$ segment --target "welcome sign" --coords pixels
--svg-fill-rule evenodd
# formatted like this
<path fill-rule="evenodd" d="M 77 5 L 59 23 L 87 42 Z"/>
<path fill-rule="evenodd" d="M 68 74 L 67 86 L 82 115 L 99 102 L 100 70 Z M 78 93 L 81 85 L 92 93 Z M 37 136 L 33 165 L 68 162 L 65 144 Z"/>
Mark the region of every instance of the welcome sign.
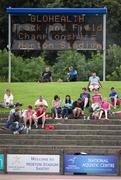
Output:
<path fill-rule="evenodd" d="M 117 173 L 117 157 L 113 155 L 64 155 L 64 173 L 66 174 L 79 173 L 96 174 L 102 174 L 106 175 L 111 174 L 113 175 Z"/>
<path fill-rule="evenodd" d="M 25 172 L 44 173 L 59 173 L 60 171 L 60 155 L 35 155 L 29 154 L 31 155 L 17 154 L 8 154 L 7 157 L 7 172 Z"/>

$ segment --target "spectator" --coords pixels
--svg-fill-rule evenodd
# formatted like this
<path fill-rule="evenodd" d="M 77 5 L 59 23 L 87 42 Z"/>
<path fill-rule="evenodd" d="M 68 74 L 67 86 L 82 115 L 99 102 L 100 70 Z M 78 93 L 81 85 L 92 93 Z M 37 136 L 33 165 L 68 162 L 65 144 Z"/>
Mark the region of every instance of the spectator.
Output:
<path fill-rule="evenodd" d="M 54 99 L 52 102 L 52 110 L 51 108 L 52 112 L 52 118 L 59 119 L 61 114 L 62 109 L 61 106 L 61 101 L 59 96 L 57 94 L 56 96 L 55 94 Z"/>
<path fill-rule="evenodd" d="M 24 126 L 21 122 L 22 118 L 22 112 L 20 108 L 21 104 L 20 103 L 16 103 L 15 105 L 15 109 L 12 109 L 10 112 L 7 123 L 5 124 L 5 128 L 10 129 L 13 133 L 14 134 L 18 134 L 24 130 Z"/>
<path fill-rule="evenodd" d="M 99 119 L 100 112 L 101 110 L 101 106 L 100 108 L 99 104 L 94 103 L 91 105 L 92 111 L 92 116 L 91 114 L 92 118 L 92 119 L 96 120 Z"/>
<path fill-rule="evenodd" d="M 97 90 L 98 88 L 98 91 L 100 87 L 102 87 L 100 80 L 101 79 L 97 76 L 96 75 L 95 71 L 94 73 L 93 71 L 92 76 L 89 77 L 89 82 L 87 88 L 90 90 L 88 91 Z"/>
<path fill-rule="evenodd" d="M 33 110 L 31 105 L 29 105 L 27 109 L 27 110 L 24 111 L 22 115 L 23 116 L 23 120 L 25 125 L 25 129 L 27 129 L 27 122 L 29 122 L 29 130 L 31 130 L 32 121 L 33 113 L 34 115 L 34 110 Z"/>
<path fill-rule="evenodd" d="M 80 97 L 82 105 L 82 110 L 84 111 L 86 107 L 89 107 L 90 99 L 90 94 L 88 93 L 86 88 L 84 88 L 86 87 L 82 88 L 82 94 L 81 92 Z"/>
<path fill-rule="evenodd" d="M 109 111 L 111 106 L 110 105 L 110 104 L 107 100 L 107 98 L 103 98 L 105 99 L 102 101 L 100 113 L 99 118 L 100 120 L 103 114 L 104 111 L 105 114 L 105 119 L 108 119 L 108 111 Z"/>
<path fill-rule="evenodd" d="M 70 95 L 66 95 L 65 99 L 63 103 L 63 107 L 62 116 L 63 118 L 68 119 L 69 115 L 73 112 L 72 111 L 73 100 L 71 100 L 71 96 Z"/>
<path fill-rule="evenodd" d="M 110 94 L 109 95 L 109 96 L 111 100 L 111 102 L 115 109 L 118 107 L 116 106 L 120 106 L 121 102 L 121 100 L 120 100 L 117 92 L 115 88 L 113 87 L 112 86 Z"/>
<path fill-rule="evenodd" d="M 52 75 L 50 69 L 49 71 L 49 67 L 46 67 L 42 74 L 42 77 L 41 81 L 44 82 L 51 82 L 52 80 Z"/>
<path fill-rule="evenodd" d="M 82 106 L 81 99 L 79 97 L 78 100 L 73 103 L 73 114 L 74 118 L 79 118 L 82 113 L 83 116 Z"/>
<path fill-rule="evenodd" d="M 44 103 L 45 107 L 48 107 L 48 104 L 46 100 L 44 100 L 43 96 L 40 96 L 38 100 L 35 102 L 35 106 L 37 107 L 43 105 Z"/>
<path fill-rule="evenodd" d="M 38 124 L 41 124 L 41 128 L 44 129 L 45 125 L 46 117 L 46 109 L 45 104 L 41 104 L 41 105 L 36 107 L 35 113 L 33 114 L 33 118 L 35 125 L 36 128 L 38 128 Z"/>
<path fill-rule="evenodd" d="M 68 77 L 68 81 L 77 81 L 77 71 L 72 67 L 74 66 L 70 66 L 69 68 Z"/>
<path fill-rule="evenodd" d="M 1 102 L 0 107 L 13 107 L 13 99 L 14 99 L 12 94 L 10 90 L 8 89 L 6 89 L 4 96 L 4 103 L 2 103 Z"/>
<path fill-rule="evenodd" d="M 92 97 L 92 103 L 97 104 L 101 107 L 102 101 L 102 97 L 98 90 L 96 90 L 95 89 L 94 94 Z"/>

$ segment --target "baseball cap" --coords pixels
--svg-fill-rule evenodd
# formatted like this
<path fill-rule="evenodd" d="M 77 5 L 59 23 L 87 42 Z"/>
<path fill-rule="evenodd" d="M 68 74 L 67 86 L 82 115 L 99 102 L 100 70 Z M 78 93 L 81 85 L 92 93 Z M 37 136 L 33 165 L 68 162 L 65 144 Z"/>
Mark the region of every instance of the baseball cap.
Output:
<path fill-rule="evenodd" d="M 22 106 L 22 103 L 16 102 L 15 105 L 15 107 Z"/>

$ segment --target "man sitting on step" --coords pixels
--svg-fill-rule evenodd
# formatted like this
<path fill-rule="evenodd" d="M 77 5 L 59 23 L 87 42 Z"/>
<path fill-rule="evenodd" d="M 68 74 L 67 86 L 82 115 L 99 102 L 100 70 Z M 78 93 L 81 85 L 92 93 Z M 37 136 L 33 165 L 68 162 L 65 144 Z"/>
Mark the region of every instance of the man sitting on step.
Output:
<path fill-rule="evenodd" d="M 20 108 L 21 104 L 20 103 L 16 103 L 15 105 L 15 109 L 12 109 L 10 112 L 7 123 L 5 124 L 5 128 L 10 130 L 14 133 L 12 134 L 18 134 L 24 130 L 24 126 L 21 122 L 22 118 L 22 112 Z"/>

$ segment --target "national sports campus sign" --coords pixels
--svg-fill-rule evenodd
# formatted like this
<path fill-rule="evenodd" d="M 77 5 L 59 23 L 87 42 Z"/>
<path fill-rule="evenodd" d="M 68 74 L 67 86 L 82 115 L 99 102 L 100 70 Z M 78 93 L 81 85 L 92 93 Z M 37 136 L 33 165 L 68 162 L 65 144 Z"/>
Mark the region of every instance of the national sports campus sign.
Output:
<path fill-rule="evenodd" d="M 72 49 L 81 50 L 102 50 L 103 48 L 103 15 L 101 14 L 94 15 L 94 14 L 90 15 L 86 14 L 78 15 L 33 15 L 29 14 L 27 15 L 21 16 L 16 15 L 12 15 L 12 27 L 11 31 L 12 35 L 11 34 L 12 40 L 11 44 L 13 50 L 47 50 L 68 50 Z"/>

